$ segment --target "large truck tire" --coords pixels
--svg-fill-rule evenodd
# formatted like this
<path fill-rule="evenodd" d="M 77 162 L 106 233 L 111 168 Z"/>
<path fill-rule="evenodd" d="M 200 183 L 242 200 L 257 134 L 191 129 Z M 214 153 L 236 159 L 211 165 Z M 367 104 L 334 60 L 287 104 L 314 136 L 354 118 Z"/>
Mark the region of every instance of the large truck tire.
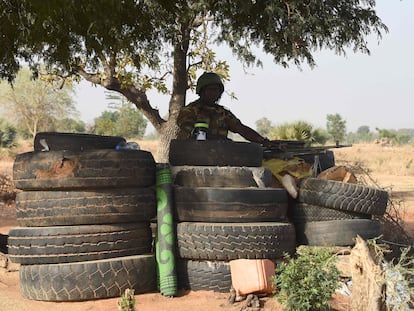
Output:
<path fill-rule="evenodd" d="M 102 150 L 88 150 L 80 152 L 66 150 L 43 152 L 28 152 L 17 155 L 13 167 L 13 176 L 16 188 L 23 190 L 39 190 L 86 189 L 112 187 L 116 188 L 125 187 L 146 187 L 155 185 L 155 162 L 151 153 L 146 151 L 136 150 Z"/>
<path fill-rule="evenodd" d="M 355 219 L 372 219 L 370 214 L 359 213 L 340 210 L 328 208 L 316 205 L 312 205 L 304 203 L 295 203 L 290 206 L 289 211 L 289 219 L 294 223 L 300 223 L 318 221 L 340 220 Z"/>
<path fill-rule="evenodd" d="M 207 223 L 183 222 L 177 224 L 177 241 L 178 253 L 180 258 L 197 260 L 219 260 L 248 259 L 268 259 L 281 258 L 286 253 L 293 254 L 296 246 L 295 237 L 295 230 L 293 224 L 289 223 L 274 222 L 262 223 Z"/>
<path fill-rule="evenodd" d="M 355 239 L 357 235 L 361 236 L 364 240 L 375 238 L 381 236 L 381 225 L 379 221 L 366 219 L 353 219 L 349 220 L 343 220 L 321 221 L 303 223 L 295 225 L 296 231 L 297 244 L 300 245 L 325 246 L 353 246 L 355 243 Z"/>
<path fill-rule="evenodd" d="M 235 188 L 254 187 L 263 188 L 272 186 L 272 174 L 270 170 L 262 166 L 260 167 L 244 167 L 218 166 L 214 167 L 210 166 L 172 166 L 171 169 L 172 170 L 173 182 L 176 185 L 184 187 L 198 187 L 231 188 Z"/>
<path fill-rule="evenodd" d="M 227 293 L 230 291 L 232 284 L 230 268 L 229 262 L 225 261 L 210 261 L 206 260 L 200 261 L 182 259 L 178 259 L 177 266 L 178 285 L 180 289 L 191 290 L 195 291 L 202 290 Z"/>
<path fill-rule="evenodd" d="M 304 178 L 299 185 L 299 191 L 298 202 L 322 206 L 329 208 L 348 211 L 351 212 L 362 213 L 374 215 L 384 215 L 388 202 L 388 193 L 384 190 L 360 184 L 347 183 L 330 180 L 325 180 L 314 178 Z"/>
<path fill-rule="evenodd" d="M 49 301 L 79 301 L 119 297 L 124 293 L 126 289 L 133 289 L 135 294 L 140 294 L 154 292 L 156 291 L 156 272 L 155 255 L 150 254 L 142 255 L 130 256 L 101 260 L 60 264 L 20 265 L 20 289 L 21 295 L 27 299 Z"/>
<path fill-rule="evenodd" d="M 156 206 L 155 189 L 152 187 L 144 188 L 119 188 L 64 191 L 23 191 L 17 194 L 16 199 L 16 213 L 18 225 L 22 227 L 41 227 L 67 225 L 84 225 L 113 224 L 131 222 L 149 222 L 152 218 L 156 216 Z"/>
<path fill-rule="evenodd" d="M 81 151 L 95 149 L 115 149 L 118 144 L 122 142 L 126 142 L 125 138 L 117 136 L 107 136 L 90 134 L 78 133 L 52 132 L 38 132 L 34 139 L 34 151 L 45 151 L 64 150 Z"/>
<path fill-rule="evenodd" d="M 31 227 L 14 228 L 9 231 L 8 246 L 9 257 L 12 262 L 19 263 L 23 265 L 40 264 L 49 264 L 64 263 L 80 261 L 87 261 L 150 253 L 152 245 L 152 237 L 149 223 L 127 223 L 129 224 L 107 225 L 75 226 Z"/>
<path fill-rule="evenodd" d="M 175 186 L 174 191 L 175 205 L 177 220 L 180 222 L 255 222 L 270 221 L 274 222 L 286 220 L 286 216 L 288 205 L 288 198 L 286 190 L 282 189 L 268 188 L 215 188 L 203 187 L 197 188 L 181 187 Z"/>

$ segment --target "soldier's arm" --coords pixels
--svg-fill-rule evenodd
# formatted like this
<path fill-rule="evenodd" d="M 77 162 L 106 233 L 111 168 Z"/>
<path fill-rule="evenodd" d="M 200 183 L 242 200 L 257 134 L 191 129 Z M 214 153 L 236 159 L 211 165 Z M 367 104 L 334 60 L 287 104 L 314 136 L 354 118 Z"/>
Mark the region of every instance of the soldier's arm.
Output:
<path fill-rule="evenodd" d="M 269 141 L 268 139 L 261 136 L 261 135 L 251 128 L 243 124 L 239 119 L 235 118 L 234 119 L 228 121 L 229 129 L 231 131 L 239 134 L 243 137 L 249 141 L 259 143 L 263 145 L 266 145 Z"/>

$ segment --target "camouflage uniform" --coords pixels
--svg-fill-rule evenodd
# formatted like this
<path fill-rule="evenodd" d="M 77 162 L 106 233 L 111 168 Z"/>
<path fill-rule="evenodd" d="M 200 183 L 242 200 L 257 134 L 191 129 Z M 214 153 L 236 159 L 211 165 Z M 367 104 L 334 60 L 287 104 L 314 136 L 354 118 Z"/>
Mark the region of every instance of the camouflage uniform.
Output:
<path fill-rule="evenodd" d="M 192 132 L 194 128 L 194 124 L 201 122 L 209 124 L 207 138 L 222 139 L 227 139 L 228 131 L 237 132 L 237 128 L 241 121 L 232 113 L 221 105 L 213 104 L 215 105 L 208 105 L 204 104 L 198 99 L 182 109 L 178 117 L 177 123 L 180 128 L 178 138 L 182 139 L 191 138 Z"/>

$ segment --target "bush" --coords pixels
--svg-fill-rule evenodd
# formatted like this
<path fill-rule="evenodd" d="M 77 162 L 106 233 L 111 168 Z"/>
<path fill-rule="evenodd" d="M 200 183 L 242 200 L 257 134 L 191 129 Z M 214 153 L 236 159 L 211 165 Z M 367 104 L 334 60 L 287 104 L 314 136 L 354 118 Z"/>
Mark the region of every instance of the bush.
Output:
<path fill-rule="evenodd" d="M 3 148 L 10 148 L 16 146 L 17 129 L 10 125 L 5 121 L 1 119 L 0 120 L 0 147 Z"/>
<path fill-rule="evenodd" d="M 286 262 L 279 264 L 276 269 L 276 275 L 272 280 L 278 292 L 278 301 L 286 305 L 286 310 L 329 310 L 332 296 L 339 285 L 339 272 L 335 265 L 336 257 L 332 253 L 331 249 L 327 248 L 306 247 L 298 250 L 297 258 L 293 259 L 288 255 L 285 255 Z"/>

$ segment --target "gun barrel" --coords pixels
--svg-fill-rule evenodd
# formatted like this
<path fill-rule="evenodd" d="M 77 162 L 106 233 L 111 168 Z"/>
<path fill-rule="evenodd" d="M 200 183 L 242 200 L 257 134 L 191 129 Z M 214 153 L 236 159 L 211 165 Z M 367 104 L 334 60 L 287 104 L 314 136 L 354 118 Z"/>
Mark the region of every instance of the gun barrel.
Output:
<path fill-rule="evenodd" d="M 337 148 L 352 147 L 352 144 L 339 144 L 323 146 L 312 146 L 307 147 L 304 145 L 300 146 L 291 144 L 283 144 L 283 141 L 271 141 L 273 147 L 265 147 L 263 151 L 264 157 L 269 159 L 274 157 L 281 158 L 291 158 L 295 156 L 314 154 L 326 152 L 328 150 Z M 272 143 L 275 142 L 275 144 Z"/>

